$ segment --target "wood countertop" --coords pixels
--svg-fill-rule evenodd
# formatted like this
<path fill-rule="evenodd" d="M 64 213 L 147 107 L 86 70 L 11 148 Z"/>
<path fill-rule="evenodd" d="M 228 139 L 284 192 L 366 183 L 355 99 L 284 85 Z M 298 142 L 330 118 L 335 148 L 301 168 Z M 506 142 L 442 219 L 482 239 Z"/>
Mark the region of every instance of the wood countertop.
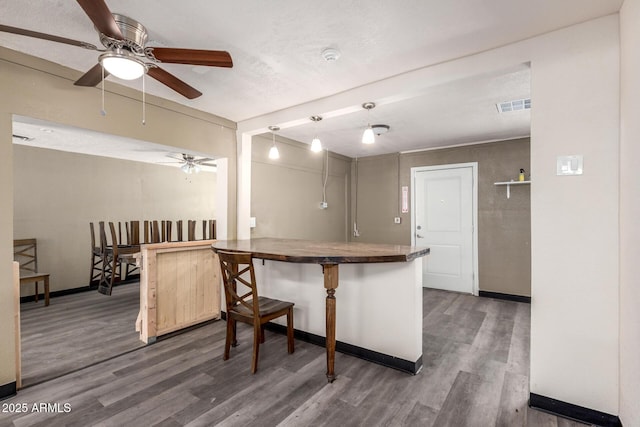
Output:
<path fill-rule="evenodd" d="M 229 250 L 253 253 L 255 258 L 287 262 L 302 263 L 333 264 L 356 263 L 407 262 L 426 255 L 430 252 L 430 248 L 398 245 L 377 244 L 350 242 L 328 242 L 293 239 L 265 238 L 256 239 L 217 241 L 211 245 L 213 250 Z"/>

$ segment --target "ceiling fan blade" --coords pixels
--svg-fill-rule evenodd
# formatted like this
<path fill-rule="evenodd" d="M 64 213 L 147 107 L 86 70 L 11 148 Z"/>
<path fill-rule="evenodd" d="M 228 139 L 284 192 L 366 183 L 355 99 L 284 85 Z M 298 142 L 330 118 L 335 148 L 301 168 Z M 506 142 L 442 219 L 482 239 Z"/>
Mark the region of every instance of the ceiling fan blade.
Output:
<path fill-rule="evenodd" d="M 107 36 L 118 40 L 122 40 L 123 36 L 112 14 L 104 0 L 77 0 L 78 3 L 82 8 L 94 24 L 98 31 Z"/>
<path fill-rule="evenodd" d="M 195 99 L 203 94 L 197 90 L 168 72 L 156 66 L 148 68 L 147 74 L 177 92 L 189 99 Z"/>
<path fill-rule="evenodd" d="M 31 37 L 67 44 L 75 46 L 81 47 L 92 50 L 99 50 L 96 46 L 89 43 L 43 33 L 0 24 L 0 31 L 5 32 Z"/>
<path fill-rule="evenodd" d="M 202 165 L 203 164 L 209 161 L 212 161 L 216 159 L 208 158 L 201 158 L 193 161 L 193 163 L 200 164 Z"/>
<path fill-rule="evenodd" d="M 98 63 L 77 80 L 73 85 L 79 86 L 83 86 L 92 87 L 98 85 L 102 80 L 103 75 L 102 72 L 103 69 L 101 64 Z M 105 78 L 110 74 L 104 69 L 104 76 Z"/>
<path fill-rule="evenodd" d="M 182 162 L 184 162 L 185 161 L 184 154 L 174 153 L 169 153 L 165 156 Z"/>
<path fill-rule="evenodd" d="M 233 68 L 232 58 L 229 53 L 225 51 L 205 50 L 153 47 L 148 47 L 145 52 L 150 58 L 166 63 L 171 63 L 197 65 L 224 67 Z"/>

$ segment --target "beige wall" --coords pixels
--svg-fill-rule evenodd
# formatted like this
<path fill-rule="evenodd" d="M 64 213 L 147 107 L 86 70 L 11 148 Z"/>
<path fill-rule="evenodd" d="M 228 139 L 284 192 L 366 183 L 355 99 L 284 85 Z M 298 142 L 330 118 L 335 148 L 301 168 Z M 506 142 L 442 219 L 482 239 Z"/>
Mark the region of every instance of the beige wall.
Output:
<path fill-rule="evenodd" d="M 309 145 L 278 137 L 277 141 L 280 157 L 277 161 L 268 158 L 268 151 L 272 144 L 271 137 L 254 136 L 252 145 L 251 216 L 256 217 L 257 226 L 251 230 L 251 237 L 272 237 L 310 239 L 329 241 L 347 241 L 347 203 L 350 159 L 329 152 L 329 172 L 326 187 L 327 209 L 320 209 L 320 203 L 323 198 L 323 165 L 326 160 L 326 152 L 314 153 L 309 150 Z"/>
<path fill-rule="evenodd" d="M 0 386 L 16 381 L 15 369 L 14 312 L 13 272 L 12 268 L 13 252 L 13 172 L 12 120 L 9 114 L 0 114 L 0 243 L 0 323 L 3 327 L 0 327 Z"/>
<path fill-rule="evenodd" d="M 640 281 L 636 264 L 640 256 L 640 190 L 638 167 L 640 156 L 640 109 L 636 98 L 640 92 L 640 57 L 638 53 L 640 49 L 640 0 L 626 0 L 621 11 L 621 138 L 620 161 L 620 350 L 620 418 L 624 426 L 640 425 L 640 311 L 637 306 L 640 301 Z"/>
<path fill-rule="evenodd" d="M 128 137 L 200 152 L 214 157 L 229 158 L 227 178 L 229 187 L 227 212 L 228 220 L 228 235 L 233 238 L 236 233 L 236 154 L 235 123 L 218 117 L 151 96 L 147 96 L 146 125 L 141 125 L 141 94 L 137 91 L 119 86 L 111 82 L 107 83 L 106 100 L 108 113 L 106 117 L 100 115 L 100 90 L 93 88 L 77 87 L 72 84 L 82 73 L 38 59 L 0 48 L 0 147 L 0 225 L 0 322 L 3 326 L 0 330 L 0 386 L 15 381 L 12 293 L 11 285 L 12 273 L 11 267 L 13 231 L 13 174 L 12 115 L 16 114 Z"/>
<path fill-rule="evenodd" d="M 511 198 L 507 200 L 505 187 L 495 187 L 494 182 L 516 179 L 520 168 L 524 168 L 528 173 L 530 161 L 530 147 L 529 138 L 404 154 L 400 155 L 400 184 L 398 185 L 398 154 L 358 159 L 358 229 L 361 237 L 352 237 L 353 241 L 405 244 L 411 244 L 411 213 L 399 214 L 398 193 L 402 185 L 411 188 L 410 168 L 414 167 L 473 162 L 478 162 L 478 240 L 479 290 L 524 296 L 530 296 L 531 271 L 530 232 L 530 188 L 526 186 L 512 188 Z M 394 224 L 393 219 L 396 215 L 401 217 L 401 225 Z"/>
<path fill-rule="evenodd" d="M 98 221 L 161 220 L 184 220 L 183 229 L 186 239 L 186 222 L 190 219 L 198 220 L 216 218 L 215 199 L 216 174 L 212 172 L 185 175 L 179 168 L 16 145 L 14 150 L 14 238 L 27 238 L 34 237 L 38 239 L 39 270 L 51 273 L 51 291 L 81 287 L 89 285 L 90 236 L 88 223 L 93 222 L 97 228 Z M 33 287 L 22 287 L 22 295 L 33 295 Z M 177 234 L 174 223 L 172 237 L 176 239 Z M 197 237 L 201 232 L 200 224 L 197 229 Z"/>

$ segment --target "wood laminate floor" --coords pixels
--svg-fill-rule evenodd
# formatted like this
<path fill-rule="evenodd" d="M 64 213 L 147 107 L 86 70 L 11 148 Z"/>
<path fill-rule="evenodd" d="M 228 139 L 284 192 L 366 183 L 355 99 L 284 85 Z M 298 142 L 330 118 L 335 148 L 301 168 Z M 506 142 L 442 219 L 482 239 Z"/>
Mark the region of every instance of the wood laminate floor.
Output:
<path fill-rule="evenodd" d="M 238 325 L 239 346 L 232 349 L 230 361 L 222 361 L 225 327 L 224 321 L 218 321 L 145 347 L 23 390 L 15 397 L 0 402 L 2 409 L 14 409 L 13 413 L 0 413 L 0 426 L 168 426 L 421 426 L 531 426 L 572 427 L 580 424 L 527 408 L 529 353 L 530 305 L 424 289 L 424 370 L 414 376 L 338 353 L 336 357 L 336 382 L 327 384 L 324 348 L 297 340 L 295 354 L 286 353 L 286 337 L 267 331 L 265 344 L 261 346 L 258 373 L 250 374 L 252 329 L 244 325 Z M 16 413 L 15 408 L 25 408 L 26 412 Z M 62 338 L 57 347 L 67 346 Z M 62 297 L 51 304 L 62 304 Z M 48 408 L 38 405 L 51 404 Z"/>
<path fill-rule="evenodd" d="M 30 386 L 119 355 L 131 350 L 144 346 L 135 330 L 135 323 L 139 309 L 139 282 L 116 286 L 111 297 L 92 291 L 78 293 L 52 299 L 48 307 L 44 306 L 41 299 L 39 303 L 30 302 L 21 304 L 21 333 L 23 386 Z"/>

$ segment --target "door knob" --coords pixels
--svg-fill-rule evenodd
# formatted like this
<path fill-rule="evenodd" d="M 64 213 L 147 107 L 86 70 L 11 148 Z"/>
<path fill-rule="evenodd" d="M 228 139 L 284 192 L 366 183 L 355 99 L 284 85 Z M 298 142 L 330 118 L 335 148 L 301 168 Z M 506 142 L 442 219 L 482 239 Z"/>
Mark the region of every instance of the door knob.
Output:
<path fill-rule="evenodd" d="M 425 237 L 419 234 L 416 234 L 416 237 L 419 238 L 423 238 Z"/>

